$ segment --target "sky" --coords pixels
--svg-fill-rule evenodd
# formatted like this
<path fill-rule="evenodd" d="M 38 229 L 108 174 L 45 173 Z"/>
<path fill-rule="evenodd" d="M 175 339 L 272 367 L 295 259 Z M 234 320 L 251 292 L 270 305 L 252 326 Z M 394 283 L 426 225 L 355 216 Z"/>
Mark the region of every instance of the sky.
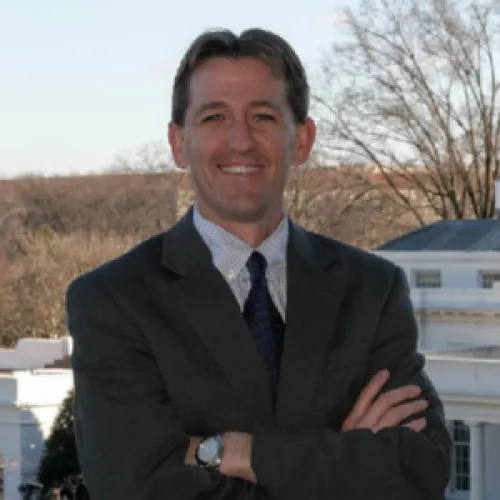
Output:
<path fill-rule="evenodd" d="M 231 0 L 70 0 L 0 0 L 0 179 L 24 175 L 73 175 L 98 172 L 112 164 L 117 155 L 130 155 L 146 143 L 166 140 L 173 77 L 179 61 L 192 40 L 204 29 L 223 27 L 239 32 L 248 27 L 260 27 L 273 30 L 286 38 L 295 49 L 309 70 L 319 62 L 334 38 L 335 26 L 345 0 L 311 0 L 294 2 L 289 0 L 253 0 L 242 2 Z"/>

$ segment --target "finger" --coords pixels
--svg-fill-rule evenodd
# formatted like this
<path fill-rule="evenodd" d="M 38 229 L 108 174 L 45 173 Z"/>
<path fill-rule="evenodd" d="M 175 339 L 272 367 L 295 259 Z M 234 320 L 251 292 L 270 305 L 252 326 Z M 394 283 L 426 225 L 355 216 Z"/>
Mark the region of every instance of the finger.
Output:
<path fill-rule="evenodd" d="M 370 406 L 381 391 L 389 377 L 389 372 L 386 370 L 381 370 L 373 376 L 369 383 L 365 386 L 359 395 L 355 404 L 348 416 L 344 421 L 341 430 L 344 431 L 352 430 L 367 411 Z"/>
<path fill-rule="evenodd" d="M 421 393 L 420 387 L 413 385 L 407 385 L 387 392 L 379 396 L 377 399 L 365 413 L 363 417 L 359 422 L 362 427 L 373 428 L 391 408 L 416 397 Z"/>
<path fill-rule="evenodd" d="M 416 420 L 415 420 L 404 425 L 404 427 L 408 427 L 416 432 L 420 432 L 421 431 L 425 428 L 427 423 L 426 418 L 420 418 Z"/>
<path fill-rule="evenodd" d="M 428 407 L 428 401 L 421 399 L 419 400 L 401 404 L 392 408 L 387 411 L 377 423 L 374 429 L 375 433 L 383 428 L 394 427 L 399 425 L 408 418 L 421 412 Z"/>
<path fill-rule="evenodd" d="M 348 416 L 344 421 L 341 427 L 341 432 L 345 432 L 354 429 L 355 425 L 355 421 Z"/>
<path fill-rule="evenodd" d="M 380 393 L 383 387 L 389 378 L 389 373 L 386 369 L 378 372 L 362 390 L 352 410 L 347 419 L 347 420 L 356 422 L 365 415 L 369 408 Z"/>

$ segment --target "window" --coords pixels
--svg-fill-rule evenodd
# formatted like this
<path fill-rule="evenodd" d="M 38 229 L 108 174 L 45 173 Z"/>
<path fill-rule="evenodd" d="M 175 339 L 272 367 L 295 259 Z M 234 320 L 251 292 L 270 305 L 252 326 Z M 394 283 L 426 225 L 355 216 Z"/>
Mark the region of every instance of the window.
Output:
<path fill-rule="evenodd" d="M 480 284 L 481 288 L 486 289 L 492 289 L 493 287 L 493 283 L 498 281 L 499 283 L 500 281 L 500 271 L 480 271 Z"/>
<path fill-rule="evenodd" d="M 416 288 L 441 288 L 441 271 L 437 270 L 415 270 L 414 273 L 414 283 Z"/>
<path fill-rule="evenodd" d="M 462 421 L 454 421 L 452 430 L 453 448 L 452 475 L 451 481 L 452 491 L 465 492 L 470 491 L 470 436 L 469 427 Z"/>

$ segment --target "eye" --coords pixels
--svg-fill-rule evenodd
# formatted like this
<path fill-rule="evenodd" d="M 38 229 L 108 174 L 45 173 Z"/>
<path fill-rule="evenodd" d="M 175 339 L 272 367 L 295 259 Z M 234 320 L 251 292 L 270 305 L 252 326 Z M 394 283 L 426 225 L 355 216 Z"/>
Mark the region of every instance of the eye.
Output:
<path fill-rule="evenodd" d="M 202 118 L 202 123 L 219 121 L 223 119 L 224 118 L 222 114 L 220 113 L 216 113 L 218 114 L 214 114 L 208 115 Z"/>
<path fill-rule="evenodd" d="M 258 121 L 275 121 L 275 117 L 273 115 L 264 113 L 259 113 L 255 115 L 255 119 Z"/>

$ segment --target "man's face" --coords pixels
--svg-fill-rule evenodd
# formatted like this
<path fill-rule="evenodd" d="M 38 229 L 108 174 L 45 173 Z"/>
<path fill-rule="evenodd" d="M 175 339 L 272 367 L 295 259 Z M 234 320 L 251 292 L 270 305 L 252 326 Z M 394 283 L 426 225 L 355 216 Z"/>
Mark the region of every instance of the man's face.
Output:
<path fill-rule="evenodd" d="M 307 161 L 314 139 L 314 124 L 310 119 L 303 125 L 296 125 L 286 95 L 286 88 L 284 80 L 276 78 L 267 64 L 257 58 L 243 57 L 238 59 L 226 58 L 212 58 L 201 64 L 192 74 L 190 84 L 189 105 L 186 111 L 184 128 L 170 123 L 169 139 L 176 162 L 180 168 L 190 167 L 200 209 L 204 215 L 216 221 L 253 222 L 281 216 L 283 193 L 289 167 Z"/>

